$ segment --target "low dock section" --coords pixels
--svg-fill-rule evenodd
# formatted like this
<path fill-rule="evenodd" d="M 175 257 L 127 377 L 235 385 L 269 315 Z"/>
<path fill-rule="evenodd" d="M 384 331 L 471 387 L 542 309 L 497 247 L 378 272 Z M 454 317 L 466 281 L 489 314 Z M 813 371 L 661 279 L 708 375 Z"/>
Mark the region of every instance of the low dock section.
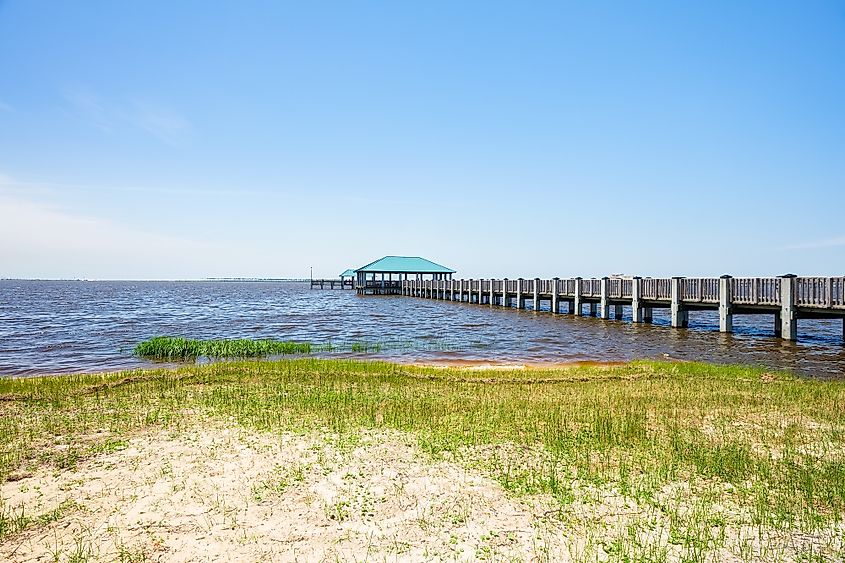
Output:
<path fill-rule="evenodd" d="M 622 319 L 624 306 L 631 306 L 633 323 L 651 322 L 653 309 L 669 309 L 672 327 L 688 327 L 690 311 L 718 310 L 720 332 L 732 333 L 734 316 L 744 314 L 772 314 L 774 321 L 774 334 L 788 340 L 797 340 L 799 319 L 842 319 L 845 342 L 845 277 L 800 277 L 788 275 L 769 278 L 737 278 L 726 276 L 719 278 L 634 278 L 568 279 L 488 279 L 402 280 L 399 293 L 406 296 L 531 309 L 539 312 L 542 303 L 547 302 L 552 313 L 561 313 L 565 302 L 567 313 L 582 316 L 587 306 L 589 315 L 607 319 Z"/>
<path fill-rule="evenodd" d="M 310 289 L 354 289 L 353 283 L 353 279 L 310 279 Z"/>

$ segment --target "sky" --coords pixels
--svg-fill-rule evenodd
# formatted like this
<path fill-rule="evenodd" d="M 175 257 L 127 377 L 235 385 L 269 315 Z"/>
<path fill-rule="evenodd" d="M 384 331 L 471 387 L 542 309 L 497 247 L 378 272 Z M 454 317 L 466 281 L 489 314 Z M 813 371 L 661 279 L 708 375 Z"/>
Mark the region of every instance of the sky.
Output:
<path fill-rule="evenodd" d="M 845 1 L 569 2 L 424 1 L 416 2 L 146 2 L 0 0 L 0 278 L 197 279 L 212 277 L 309 277 L 328 277 L 386 255 L 419 255 L 456 269 L 459 277 L 585 277 L 620 273 L 647 276 L 780 275 L 845 275 Z"/>

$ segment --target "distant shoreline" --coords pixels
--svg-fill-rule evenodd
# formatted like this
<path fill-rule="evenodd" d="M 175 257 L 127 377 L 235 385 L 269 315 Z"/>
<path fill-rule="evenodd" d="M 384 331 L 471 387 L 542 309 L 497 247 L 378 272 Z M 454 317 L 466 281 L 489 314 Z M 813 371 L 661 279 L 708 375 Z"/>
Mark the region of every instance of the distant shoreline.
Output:
<path fill-rule="evenodd" d="M 76 278 L 0 278 L 0 281 L 25 281 L 30 282 L 34 281 L 43 282 L 211 282 L 309 282 L 309 278 L 209 278 L 187 279 L 98 279 Z"/>

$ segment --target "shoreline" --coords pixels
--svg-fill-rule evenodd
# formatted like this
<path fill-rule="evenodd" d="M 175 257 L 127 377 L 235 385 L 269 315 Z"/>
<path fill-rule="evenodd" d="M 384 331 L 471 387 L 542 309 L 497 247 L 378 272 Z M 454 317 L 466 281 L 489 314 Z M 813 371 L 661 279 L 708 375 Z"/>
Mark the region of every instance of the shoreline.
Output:
<path fill-rule="evenodd" d="M 713 560 L 833 559 L 845 549 L 845 382 L 822 382 L 752 367 L 664 361 L 532 367 L 438 366 L 312 357 L 218 363 L 87 375 L 0 380 L 0 558 L 14 560 L 59 555 L 59 559 L 182 561 L 186 553 L 216 561 L 232 555 L 244 559 L 420 560 L 427 557 L 463 560 L 638 560 L 648 557 L 674 562 L 697 557 Z"/>

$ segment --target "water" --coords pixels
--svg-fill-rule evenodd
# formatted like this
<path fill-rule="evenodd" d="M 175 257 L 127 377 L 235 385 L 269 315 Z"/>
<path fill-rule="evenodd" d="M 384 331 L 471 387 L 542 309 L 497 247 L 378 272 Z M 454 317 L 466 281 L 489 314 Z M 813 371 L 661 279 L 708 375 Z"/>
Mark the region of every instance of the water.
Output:
<path fill-rule="evenodd" d="M 311 291 L 306 284 L 273 282 L 77 282 L 0 280 L 0 376 L 121 370 L 155 365 L 132 355 L 133 345 L 155 335 L 174 335 L 195 338 L 270 338 L 325 343 L 386 343 L 381 352 L 365 356 L 408 362 L 466 361 L 520 363 L 611 361 L 665 357 L 716 362 L 755 364 L 781 368 L 816 377 L 845 377 L 845 348 L 842 344 L 842 321 L 799 321 L 799 342 L 791 343 L 772 337 L 772 316 L 736 316 L 734 335 L 719 334 L 716 313 L 690 313 L 690 330 L 669 328 L 668 317 L 656 310 L 654 326 L 630 324 L 630 310 L 626 310 L 627 322 L 572 317 L 404 297 L 360 297 L 349 291 Z"/>

